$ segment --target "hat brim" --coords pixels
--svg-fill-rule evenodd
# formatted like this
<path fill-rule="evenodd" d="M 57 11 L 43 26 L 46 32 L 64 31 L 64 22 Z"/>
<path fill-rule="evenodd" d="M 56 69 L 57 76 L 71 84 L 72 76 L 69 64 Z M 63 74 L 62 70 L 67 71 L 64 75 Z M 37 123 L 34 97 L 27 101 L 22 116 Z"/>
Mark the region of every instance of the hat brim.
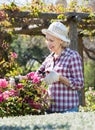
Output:
<path fill-rule="evenodd" d="M 65 37 L 63 36 L 65 35 L 60 35 L 53 32 L 47 29 L 42 29 L 42 33 L 46 35 L 47 33 L 51 35 L 64 41 L 70 43 L 70 39 Z"/>

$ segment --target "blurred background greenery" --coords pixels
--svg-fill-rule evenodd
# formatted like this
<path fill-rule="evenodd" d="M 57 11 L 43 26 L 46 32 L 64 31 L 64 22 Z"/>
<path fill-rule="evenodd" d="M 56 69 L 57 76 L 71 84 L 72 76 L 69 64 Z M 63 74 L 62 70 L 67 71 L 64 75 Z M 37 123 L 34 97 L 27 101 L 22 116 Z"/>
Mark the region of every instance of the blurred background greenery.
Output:
<path fill-rule="evenodd" d="M 42 36 L 34 36 L 34 37 L 22 35 L 16 35 L 12 43 L 11 44 L 11 49 L 12 51 L 17 53 L 18 56 L 17 61 L 19 64 L 23 69 L 23 74 L 25 74 L 31 71 L 36 71 L 37 69 L 41 64 L 44 60 L 45 58 L 49 53 L 49 51 L 46 46 L 45 42 L 45 38 Z M 89 87 L 94 87 L 95 90 L 95 61 L 90 59 L 85 55 L 87 54 L 84 54 L 84 78 L 85 80 L 84 85 L 85 83 L 85 87 L 86 91 Z"/>

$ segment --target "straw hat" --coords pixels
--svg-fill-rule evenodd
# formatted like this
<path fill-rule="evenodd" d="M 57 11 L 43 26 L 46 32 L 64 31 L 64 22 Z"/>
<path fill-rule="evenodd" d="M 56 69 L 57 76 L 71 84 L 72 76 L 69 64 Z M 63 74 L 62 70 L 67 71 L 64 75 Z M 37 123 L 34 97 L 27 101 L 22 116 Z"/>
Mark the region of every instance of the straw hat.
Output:
<path fill-rule="evenodd" d="M 68 30 L 66 26 L 60 22 L 55 22 L 51 23 L 49 27 L 47 28 L 49 29 L 42 29 L 42 33 L 46 35 L 48 32 L 51 36 L 52 35 L 66 42 L 70 43 L 70 39 L 68 37 Z"/>

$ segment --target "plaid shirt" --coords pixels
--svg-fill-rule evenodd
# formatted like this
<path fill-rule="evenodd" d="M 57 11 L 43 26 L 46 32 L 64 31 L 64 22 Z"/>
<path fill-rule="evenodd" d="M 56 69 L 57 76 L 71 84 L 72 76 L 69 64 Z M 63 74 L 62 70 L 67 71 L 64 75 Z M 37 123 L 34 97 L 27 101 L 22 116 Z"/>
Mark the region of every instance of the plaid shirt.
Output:
<path fill-rule="evenodd" d="M 67 47 L 55 61 L 54 58 L 53 53 L 52 53 L 47 57 L 39 69 L 41 71 L 54 70 L 63 76 L 68 78 L 70 82 L 70 86 L 68 87 L 59 81 L 58 82 L 54 82 L 53 84 L 48 86 L 48 92 L 51 97 L 53 101 L 51 104 L 50 110 L 53 112 L 59 112 L 73 108 L 78 106 L 79 105 L 79 101 L 78 90 L 81 90 L 79 89 L 83 88 L 83 78 L 82 63 L 80 55 L 75 51 L 68 48 Z"/>

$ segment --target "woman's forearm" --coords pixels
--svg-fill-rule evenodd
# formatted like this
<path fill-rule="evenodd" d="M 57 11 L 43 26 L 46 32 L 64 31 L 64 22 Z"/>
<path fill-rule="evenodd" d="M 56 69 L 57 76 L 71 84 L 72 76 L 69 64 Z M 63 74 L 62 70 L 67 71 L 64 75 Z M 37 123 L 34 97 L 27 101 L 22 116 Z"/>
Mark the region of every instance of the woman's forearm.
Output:
<path fill-rule="evenodd" d="M 68 78 L 64 77 L 60 75 L 59 77 L 59 81 L 69 87 L 70 86 L 70 82 L 69 82 Z"/>

